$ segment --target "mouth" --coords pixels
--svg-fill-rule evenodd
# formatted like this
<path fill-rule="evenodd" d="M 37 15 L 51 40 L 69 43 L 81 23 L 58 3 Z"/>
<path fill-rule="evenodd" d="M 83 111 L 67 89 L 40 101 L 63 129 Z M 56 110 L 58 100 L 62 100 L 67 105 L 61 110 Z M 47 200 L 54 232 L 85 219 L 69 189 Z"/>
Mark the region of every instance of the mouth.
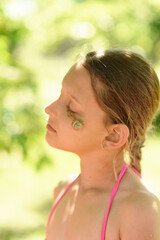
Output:
<path fill-rule="evenodd" d="M 48 123 L 46 127 L 48 131 L 52 132 L 56 132 L 56 130 L 49 124 Z"/>

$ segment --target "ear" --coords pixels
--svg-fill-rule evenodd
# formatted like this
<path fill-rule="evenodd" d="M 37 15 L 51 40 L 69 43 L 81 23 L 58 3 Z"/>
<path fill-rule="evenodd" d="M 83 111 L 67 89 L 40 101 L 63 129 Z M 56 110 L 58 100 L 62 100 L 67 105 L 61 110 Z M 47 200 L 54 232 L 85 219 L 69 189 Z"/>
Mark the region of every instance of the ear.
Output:
<path fill-rule="evenodd" d="M 124 146 L 127 141 L 129 135 L 129 131 L 128 127 L 124 124 L 115 124 L 111 125 L 107 128 L 108 132 L 108 134 L 102 142 L 102 148 L 107 150 L 107 149 L 109 150 L 121 148 L 123 146 Z"/>

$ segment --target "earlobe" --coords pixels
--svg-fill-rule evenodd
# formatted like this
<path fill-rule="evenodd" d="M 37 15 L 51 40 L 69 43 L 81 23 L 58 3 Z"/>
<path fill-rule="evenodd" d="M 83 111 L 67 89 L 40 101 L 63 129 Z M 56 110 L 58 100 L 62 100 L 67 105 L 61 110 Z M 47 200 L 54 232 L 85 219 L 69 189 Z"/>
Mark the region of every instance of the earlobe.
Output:
<path fill-rule="evenodd" d="M 112 149 L 116 149 L 120 148 L 125 145 L 125 144 L 127 141 L 129 135 L 129 131 L 128 127 L 124 124 L 113 124 L 115 125 L 111 125 L 108 130 L 108 136 L 105 137 L 105 139 L 102 144 L 102 148 L 110 150 Z"/>

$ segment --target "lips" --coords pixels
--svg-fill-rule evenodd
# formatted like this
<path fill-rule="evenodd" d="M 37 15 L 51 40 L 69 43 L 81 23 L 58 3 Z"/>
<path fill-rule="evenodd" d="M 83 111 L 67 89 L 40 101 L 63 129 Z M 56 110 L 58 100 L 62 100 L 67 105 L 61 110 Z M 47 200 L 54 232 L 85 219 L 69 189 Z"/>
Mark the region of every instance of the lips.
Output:
<path fill-rule="evenodd" d="M 56 132 L 56 130 L 48 123 L 46 127 L 48 130 L 48 131 L 52 132 Z"/>

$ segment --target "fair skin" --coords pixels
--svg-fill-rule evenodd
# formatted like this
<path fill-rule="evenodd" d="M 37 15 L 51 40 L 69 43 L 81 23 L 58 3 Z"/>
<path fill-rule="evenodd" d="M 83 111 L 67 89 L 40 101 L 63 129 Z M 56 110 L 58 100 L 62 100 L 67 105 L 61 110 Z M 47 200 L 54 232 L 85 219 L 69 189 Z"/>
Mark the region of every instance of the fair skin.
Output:
<path fill-rule="evenodd" d="M 115 183 L 115 178 L 113 170 L 113 161 L 116 157 L 116 172 L 119 174 L 124 164 L 123 153 L 122 149 L 127 141 L 129 133 L 127 126 L 120 124 L 113 124 L 108 115 L 108 124 L 105 128 L 103 121 L 106 115 L 96 101 L 92 87 L 89 72 L 80 64 L 75 64 L 66 75 L 63 80 L 63 85 L 60 98 L 46 106 L 45 110 L 49 117 L 48 122 L 57 132 L 47 131 L 46 136 L 46 140 L 50 146 L 77 154 L 80 159 L 81 173 L 79 177 L 57 207 L 53 215 L 47 230 L 47 240 L 55 239 L 56 240 L 87 240 L 89 239 L 96 240 L 100 239 L 103 219 L 106 210 L 110 195 Z M 131 228 L 134 220 L 135 228 L 138 226 L 138 221 L 134 219 L 139 217 L 139 211 L 136 217 L 134 203 L 137 208 L 146 199 L 147 204 L 152 206 L 153 202 L 159 209 L 158 201 L 153 195 L 148 193 L 148 191 L 137 176 L 132 170 L 128 169 L 122 180 L 117 194 L 114 200 L 114 204 L 108 220 L 106 231 L 106 239 L 117 240 L 133 240 L 131 239 L 147 240 L 151 239 L 158 240 L 158 238 L 147 238 L 143 237 L 143 229 L 139 232 Z M 69 105 L 71 110 L 76 112 L 75 116 L 79 119 L 83 120 L 85 123 L 81 129 L 74 129 L 72 125 L 72 119 L 67 116 L 67 105 Z M 153 217 L 156 223 L 159 219 L 154 211 L 146 212 L 146 208 L 144 208 L 145 214 Z M 55 191 L 55 200 L 67 184 L 63 186 L 58 186 Z M 129 211 L 133 211 L 133 219 L 129 221 L 130 217 L 128 214 Z M 137 192 L 134 201 L 132 199 L 133 190 Z M 72 99 L 70 95 L 75 96 L 79 103 Z M 127 232 L 125 227 L 126 221 L 128 223 Z M 148 226 L 144 224 L 144 230 L 148 229 Z M 149 229 L 151 236 L 153 228 Z M 140 239 L 138 234 L 142 234 Z M 140 192 L 144 191 L 144 195 Z M 125 222 L 124 219 L 124 212 L 125 214 Z M 128 208 L 126 211 L 126 205 Z"/>

